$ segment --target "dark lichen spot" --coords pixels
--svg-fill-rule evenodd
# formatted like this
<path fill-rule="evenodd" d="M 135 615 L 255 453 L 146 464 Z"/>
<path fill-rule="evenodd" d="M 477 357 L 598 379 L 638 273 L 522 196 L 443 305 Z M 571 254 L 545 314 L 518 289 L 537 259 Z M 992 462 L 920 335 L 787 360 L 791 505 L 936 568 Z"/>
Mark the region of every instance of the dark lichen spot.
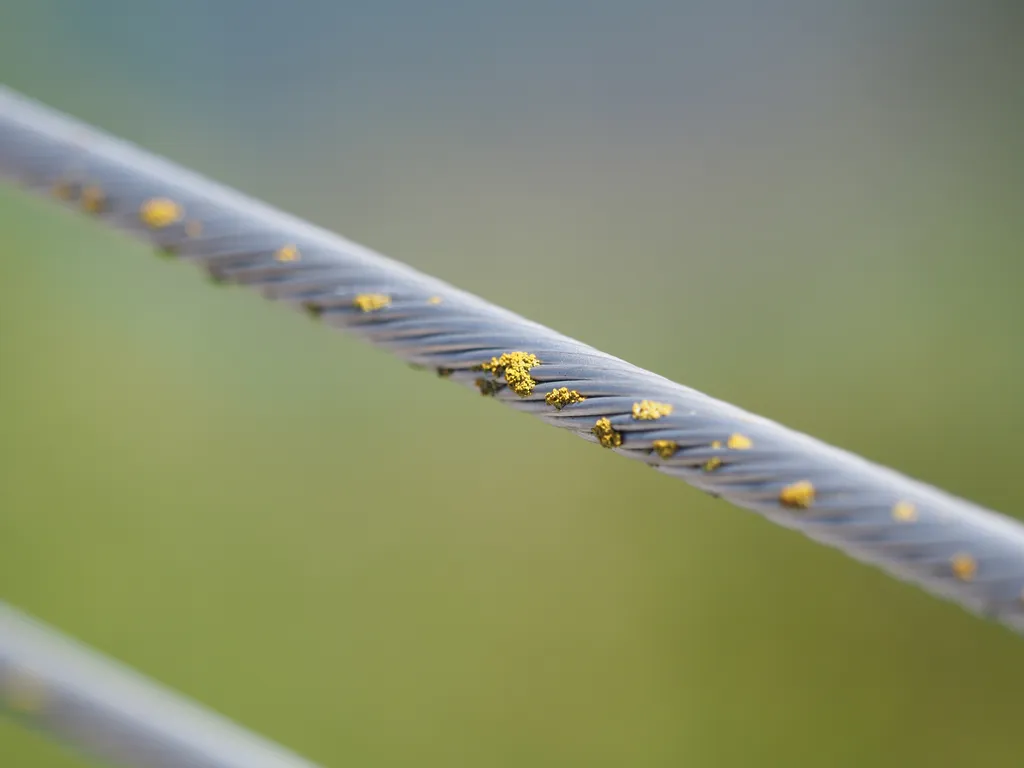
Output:
<path fill-rule="evenodd" d="M 477 378 L 474 383 L 480 391 L 483 396 L 494 396 L 506 386 L 501 382 L 493 379 Z"/>
<path fill-rule="evenodd" d="M 100 187 L 96 185 L 91 185 L 83 188 L 80 200 L 80 205 L 85 212 L 95 215 L 102 213 L 106 206 L 106 196 Z"/>

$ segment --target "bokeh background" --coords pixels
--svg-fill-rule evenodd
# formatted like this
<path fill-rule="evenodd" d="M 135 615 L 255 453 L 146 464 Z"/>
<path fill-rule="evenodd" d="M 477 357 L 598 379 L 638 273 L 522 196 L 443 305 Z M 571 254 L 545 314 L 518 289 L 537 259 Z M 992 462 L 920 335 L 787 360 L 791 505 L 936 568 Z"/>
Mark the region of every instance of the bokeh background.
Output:
<path fill-rule="evenodd" d="M 1024 648 L 1019 637 L 746 513 L 420 371 L 241 290 L 212 288 L 197 271 L 6 186 L 0 189 L 0 597 L 326 766 L 1020 766 Z M 537 2 L 356 2 L 8 0 L 0 11 L 0 79 L 10 86 L 607 351 L 1007 513 L 1024 515 L 1021 479 L 1024 354 L 1024 59 L 1022 10 L 1012 2 Z M 75 766 L 79 758 L 10 723 L 0 723 L 0 766 Z"/>

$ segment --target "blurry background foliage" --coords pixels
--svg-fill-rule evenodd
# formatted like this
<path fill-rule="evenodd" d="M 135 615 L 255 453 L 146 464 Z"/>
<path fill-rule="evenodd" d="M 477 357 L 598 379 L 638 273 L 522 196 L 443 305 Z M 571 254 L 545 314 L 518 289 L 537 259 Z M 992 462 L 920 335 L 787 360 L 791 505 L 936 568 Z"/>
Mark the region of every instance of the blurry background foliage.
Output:
<path fill-rule="evenodd" d="M 196 272 L 40 200 L 0 188 L 0 586 L 3 598 L 325 765 L 640 766 L 1019 765 L 1024 648 L 1020 638 L 755 517 L 450 384 L 241 290 L 215 289 Z M 612 353 L 1007 513 L 1021 514 L 1024 231 L 1024 59 L 1020 7 L 1012 3 L 632 2 L 419 3 L 407 0 L 353 2 L 8 0 L 0 11 L 0 78 L 19 90 Z M 79 763 L 39 737 L 0 722 L 0 764 L 67 767 Z"/>

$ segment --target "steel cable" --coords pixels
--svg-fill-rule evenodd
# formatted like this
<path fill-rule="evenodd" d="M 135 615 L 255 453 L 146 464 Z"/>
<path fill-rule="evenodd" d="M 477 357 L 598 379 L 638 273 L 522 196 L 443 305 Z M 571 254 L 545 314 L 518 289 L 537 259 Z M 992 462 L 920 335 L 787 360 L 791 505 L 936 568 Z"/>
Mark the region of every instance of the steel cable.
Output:
<path fill-rule="evenodd" d="M 0 712 L 5 711 L 21 723 L 55 736 L 84 755 L 117 764 L 151 768 L 317 768 L 312 763 L 173 692 L 0 602 Z"/>
<path fill-rule="evenodd" d="M 316 226 L 204 178 L 14 92 L 0 89 L 0 175 L 60 200 L 182 259 L 200 264 L 215 280 L 257 288 L 264 296 L 310 312 L 328 324 L 359 335 L 414 364 L 428 368 L 598 444 L 793 529 L 1019 631 L 1024 630 L 1024 525 L 1018 522 L 623 361 L 489 303 Z"/>

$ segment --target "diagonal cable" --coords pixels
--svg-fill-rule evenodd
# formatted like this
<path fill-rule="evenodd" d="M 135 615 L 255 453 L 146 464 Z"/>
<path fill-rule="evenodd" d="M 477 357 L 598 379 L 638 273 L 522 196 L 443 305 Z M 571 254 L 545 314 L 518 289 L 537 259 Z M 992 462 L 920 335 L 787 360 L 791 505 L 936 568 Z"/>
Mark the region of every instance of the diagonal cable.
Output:
<path fill-rule="evenodd" d="M 0 89 L 0 173 L 32 190 L 48 194 L 207 270 L 216 280 L 253 287 L 269 298 L 304 309 L 328 324 L 359 335 L 414 364 L 428 368 L 620 454 L 638 460 L 866 562 L 1018 630 L 1024 630 L 1024 528 L 1022 524 L 613 357 L 153 155 L 11 91 Z"/>
<path fill-rule="evenodd" d="M 30 727 L 51 734 L 88 757 L 143 768 L 317 768 L 312 763 L 173 692 L 48 627 L 0 601 L 0 714 L 6 713 Z"/>

